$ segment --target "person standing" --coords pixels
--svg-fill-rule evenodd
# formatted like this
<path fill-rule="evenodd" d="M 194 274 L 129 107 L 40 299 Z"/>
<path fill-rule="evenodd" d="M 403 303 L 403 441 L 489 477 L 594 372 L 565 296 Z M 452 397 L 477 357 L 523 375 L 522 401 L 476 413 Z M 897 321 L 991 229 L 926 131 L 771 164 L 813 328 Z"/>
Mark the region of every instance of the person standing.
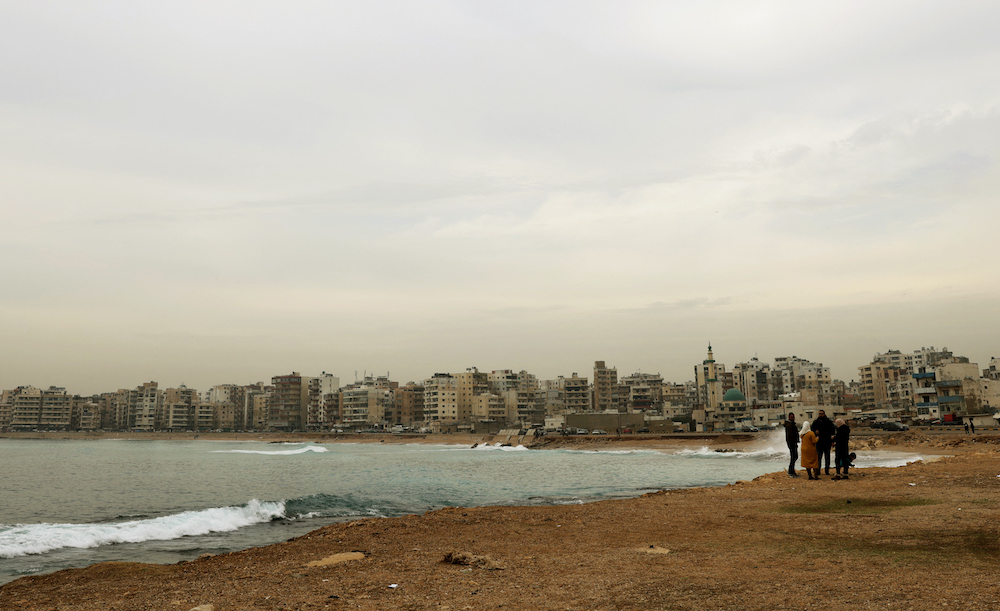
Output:
<path fill-rule="evenodd" d="M 795 423 L 795 415 L 793 413 L 786 416 L 786 420 L 783 424 L 785 429 L 786 439 L 786 443 L 790 452 L 790 460 L 788 472 L 790 477 L 800 477 L 795 471 L 795 464 L 798 459 L 798 452 L 799 436 L 797 427 Z"/>
<path fill-rule="evenodd" d="M 971 417 L 969 420 L 969 425 L 971 432 L 971 434 L 975 435 L 975 427 L 974 422 Z"/>
<path fill-rule="evenodd" d="M 801 466 L 807 470 L 808 480 L 819 480 L 819 461 L 816 446 L 817 436 L 810 428 L 810 423 L 805 421 L 800 432 L 801 442 Z"/>
<path fill-rule="evenodd" d="M 836 427 L 835 440 L 835 460 L 836 474 L 833 479 L 849 479 L 848 474 L 851 463 L 851 456 L 849 450 L 849 446 L 850 428 L 843 419 L 837 419 L 834 423 Z M 843 469 L 843 475 L 841 475 L 841 469 Z"/>
<path fill-rule="evenodd" d="M 816 447 L 818 455 L 819 467 L 825 466 L 825 474 L 830 476 L 831 448 L 836 430 L 834 423 L 827 417 L 824 410 L 819 410 L 819 415 L 813 422 L 811 428 L 817 438 Z"/>

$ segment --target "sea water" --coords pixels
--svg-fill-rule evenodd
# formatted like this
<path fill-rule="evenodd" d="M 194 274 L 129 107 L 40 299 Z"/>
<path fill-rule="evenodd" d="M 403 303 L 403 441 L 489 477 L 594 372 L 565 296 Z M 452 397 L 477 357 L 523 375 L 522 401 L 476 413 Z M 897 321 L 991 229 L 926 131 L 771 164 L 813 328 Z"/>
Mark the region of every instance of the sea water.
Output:
<path fill-rule="evenodd" d="M 0 440 L 0 585 L 22 576 L 112 560 L 167 563 L 193 559 L 204 553 L 222 553 L 284 541 L 330 523 L 366 517 L 389 517 L 421 513 L 446 506 L 528 505 L 580 503 L 637 496 L 654 490 L 721 485 L 788 468 L 781 432 L 764 440 L 750 452 L 719 452 L 706 448 L 670 452 L 625 450 L 531 450 L 521 447 L 354 443 L 314 444 L 274 444 L 263 441 Z M 859 455 L 859 466 L 893 466 L 920 458 L 913 455 Z"/>

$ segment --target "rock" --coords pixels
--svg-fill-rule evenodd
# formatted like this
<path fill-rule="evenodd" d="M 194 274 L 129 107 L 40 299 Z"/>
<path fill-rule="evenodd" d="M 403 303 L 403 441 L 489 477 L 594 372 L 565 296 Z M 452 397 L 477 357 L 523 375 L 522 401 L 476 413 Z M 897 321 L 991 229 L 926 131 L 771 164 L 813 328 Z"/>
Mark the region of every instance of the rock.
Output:
<path fill-rule="evenodd" d="M 474 566 L 489 570 L 505 570 L 504 566 L 490 556 L 480 556 L 467 552 L 451 551 L 446 554 L 442 561 L 446 563 L 470 566 Z"/>

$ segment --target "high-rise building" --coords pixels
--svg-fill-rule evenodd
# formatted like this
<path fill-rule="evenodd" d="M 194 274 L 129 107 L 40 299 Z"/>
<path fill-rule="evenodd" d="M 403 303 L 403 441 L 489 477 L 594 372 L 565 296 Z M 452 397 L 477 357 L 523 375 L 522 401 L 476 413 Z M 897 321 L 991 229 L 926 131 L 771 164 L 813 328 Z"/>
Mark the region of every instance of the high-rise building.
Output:
<path fill-rule="evenodd" d="M 304 430 L 307 424 L 307 410 L 309 402 L 309 384 L 310 378 L 293 371 L 291 374 L 272 377 L 273 392 L 270 400 L 268 428 L 287 431 L 295 431 Z"/>
<path fill-rule="evenodd" d="M 454 378 L 451 374 L 443 373 L 437 373 L 423 382 L 424 392 L 424 418 L 427 423 L 454 424 L 458 422 L 458 407 L 457 386 Z"/>
<path fill-rule="evenodd" d="M 620 407 L 619 405 L 617 371 L 616 368 L 610 368 L 606 366 L 605 361 L 595 361 L 594 370 L 593 395 L 593 406 L 596 411 L 619 411 Z"/>
<path fill-rule="evenodd" d="M 327 430 L 340 420 L 340 378 L 329 373 L 323 372 L 320 376 L 310 379 L 309 386 L 309 399 L 307 411 L 307 428 L 311 430 Z"/>
<path fill-rule="evenodd" d="M 128 391 L 128 406 L 127 429 L 138 431 L 151 431 L 156 428 L 157 420 L 157 415 L 161 413 L 163 404 L 163 394 L 158 388 L 158 384 L 154 381 L 142 384 L 133 390 Z"/>
<path fill-rule="evenodd" d="M 464 372 L 452 374 L 455 383 L 457 394 L 458 422 L 467 423 L 471 421 L 473 413 L 472 407 L 476 396 L 489 393 L 489 377 L 487 373 L 478 371 L 477 367 L 470 367 Z"/>
<path fill-rule="evenodd" d="M 424 420 L 424 387 L 414 382 L 409 382 L 405 385 L 398 387 L 393 391 L 394 399 L 391 413 L 387 414 L 387 421 L 391 424 L 401 424 L 407 426 L 412 426 Z"/>

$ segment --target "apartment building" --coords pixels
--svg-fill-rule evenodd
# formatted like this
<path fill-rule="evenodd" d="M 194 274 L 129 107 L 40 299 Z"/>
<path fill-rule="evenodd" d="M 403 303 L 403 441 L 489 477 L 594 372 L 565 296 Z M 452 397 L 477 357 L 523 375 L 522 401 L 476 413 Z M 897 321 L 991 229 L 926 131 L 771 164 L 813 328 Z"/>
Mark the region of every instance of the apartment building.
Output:
<path fill-rule="evenodd" d="M 273 391 L 269 404 L 269 414 L 268 427 L 275 430 L 294 431 L 304 430 L 307 424 L 307 411 L 309 400 L 309 376 L 302 376 L 298 371 L 287 375 L 273 376 L 272 381 Z"/>
<path fill-rule="evenodd" d="M 734 387 L 740 390 L 747 400 L 748 404 L 753 405 L 759 402 L 767 402 L 776 400 L 780 394 L 772 392 L 771 379 L 771 366 L 765 362 L 760 361 L 756 356 L 748 361 L 736 364 L 733 369 Z"/>
<path fill-rule="evenodd" d="M 307 411 L 307 429 L 312 430 L 327 430 L 341 420 L 340 407 L 340 377 L 324 372 L 319 376 L 309 380 L 309 395 Z"/>
<path fill-rule="evenodd" d="M 497 423 L 501 425 L 507 423 L 507 406 L 504 398 L 499 395 L 491 393 L 486 393 L 475 396 L 472 406 L 472 420 L 474 424 L 488 424 Z"/>
<path fill-rule="evenodd" d="M 270 417 L 270 403 L 273 392 L 273 388 L 269 386 L 258 385 L 255 387 L 248 387 L 246 391 L 245 422 L 246 428 L 252 430 L 262 430 L 267 428 Z"/>
<path fill-rule="evenodd" d="M 401 424 L 409 427 L 424 421 L 424 394 L 425 390 L 423 386 L 414 382 L 409 382 L 405 385 L 398 387 L 393 391 L 394 400 L 391 411 L 386 415 L 386 419 L 389 424 Z"/>
<path fill-rule="evenodd" d="M 573 372 L 569 378 L 559 377 L 562 381 L 565 409 L 567 413 L 575 413 L 591 411 L 592 409 L 589 382 L 587 377 L 579 377 L 577 373 Z"/>
<path fill-rule="evenodd" d="M 596 411 L 618 411 L 625 406 L 619 406 L 618 381 L 616 367 L 607 367 L 605 361 L 595 361 L 594 369 L 593 396 L 593 406 Z"/>
<path fill-rule="evenodd" d="M 620 379 L 620 396 L 625 397 L 628 409 L 643 411 L 658 410 L 663 401 L 663 377 L 659 374 L 654 374 L 638 372 Z"/>
<path fill-rule="evenodd" d="M 150 431 L 155 430 L 157 423 L 157 416 L 162 410 L 164 395 L 158 388 L 157 382 L 152 381 L 143 384 L 128 392 L 128 404 L 127 429 L 137 431 Z"/>
<path fill-rule="evenodd" d="M 458 423 L 458 389 L 455 379 L 451 374 L 443 373 L 437 373 L 423 382 L 424 392 L 424 418 L 426 423 L 451 424 Z"/>
<path fill-rule="evenodd" d="M 473 406 L 476 396 L 489 393 L 490 388 L 489 381 L 489 374 L 480 371 L 475 367 L 470 367 L 464 372 L 452 374 L 457 394 L 457 421 L 463 423 L 469 423 L 473 416 Z"/>
<path fill-rule="evenodd" d="M 501 394 L 511 389 L 517 388 L 518 384 L 518 374 L 509 369 L 503 370 L 495 370 L 490 373 L 488 377 L 488 383 L 491 392 L 495 394 Z"/>
<path fill-rule="evenodd" d="M 544 412 L 538 402 L 539 389 L 529 386 L 507 390 L 501 394 L 505 404 L 506 422 L 509 424 L 518 423 L 525 426 L 529 426 L 533 424 L 544 424 Z"/>
<path fill-rule="evenodd" d="M 4 391 L 2 403 L 7 405 L 10 413 L 9 426 L 14 429 L 35 429 L 54 430 L 70 428 L 72 419 L 73 397 L 67 393 L 65 388 L 51 386 L 47 389 L 39 389 L 32 386 L 24 386 L 8 391 Z"/>
<path fill-rule="evenodd" d="M 76 430 L 89 431 L 93 431 L 101 428 L 102 417 L 100 401 L 92 397 L 74 397 L 71 419 L 71 428 Z"/>
<path fill-rule="evenodd" d="M 369 426 L 384 423 L 386 419 L 386 412 L 392 410 L 393 398 L 393 390 L 385 386 L 380 387 L 363 384 L 359 386 L 352 385 L 340 391 L 340 399 L 342 414 L 341 422 L 344 426 L 353 427 Z"/>

